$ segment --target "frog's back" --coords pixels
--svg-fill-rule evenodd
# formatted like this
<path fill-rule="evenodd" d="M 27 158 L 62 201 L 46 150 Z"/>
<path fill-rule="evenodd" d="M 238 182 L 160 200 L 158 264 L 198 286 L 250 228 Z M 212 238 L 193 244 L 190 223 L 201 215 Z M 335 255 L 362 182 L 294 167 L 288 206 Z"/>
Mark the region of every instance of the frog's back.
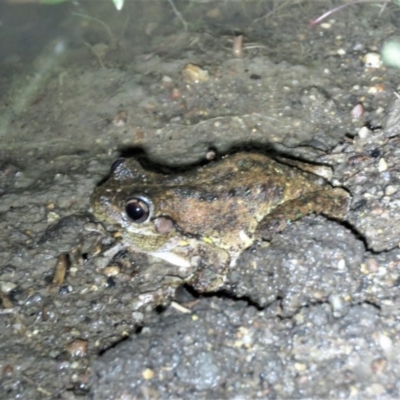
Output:
<path fill-rule="evenodd" d="M 261 220 L 272 210 L 279 205 L 308 193 L 323 190 L 325 185 L 321 185 L 321 179 L 310 174 L 282 164 L 264 155 L 244 152 L 228 156 L 220 161 L 211 163 L 194 171 L 189 171 L 184 180 L 191 184 L 184 183 L 171 185 L 164 193 L 164 202 L 159 202 L 166 208 L 158 210 L 161 214 L 168 212 L 175 221 L 180 221 L 179 226 L 184 232 L 196 232 L 203 231 L 205 235 L 214 235 L 219 232 L 242 231 L 252 234 Z"/>

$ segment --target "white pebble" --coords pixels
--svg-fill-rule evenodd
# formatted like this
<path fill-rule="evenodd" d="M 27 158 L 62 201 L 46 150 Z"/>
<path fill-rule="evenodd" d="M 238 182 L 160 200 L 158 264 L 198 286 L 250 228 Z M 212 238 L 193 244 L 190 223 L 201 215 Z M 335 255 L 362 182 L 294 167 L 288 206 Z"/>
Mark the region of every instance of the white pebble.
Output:
<path fill-rule="evenodd" d="M 333 26 L 328 22 L 326 23 L 322 23 L 320 24 L 321 28 L 325 29 L 329 29 Z"/>
<path fill-rule="evenodd" d="M 0 289 L 2 293 L 8 293 L 17 287 L 17 285 L 11 282 L 1 281 L 0 284 Z"/>
<path fill-rule="evenodd" d="M 385 189 L 385 195 L 388 196 L 389 196 L 395 193 L 396 191 L 397 193 L 398 187 L 394 185 L 388 185 Z"/>
<path fill-rule="evenodd" d="M 340 259 L 338 262 L 337 266 L 338 270 L 345 270 L 346 268 L 346 261 L 344 259 Z"/>
<path fill-rule="evenodd" d="M 393 350 L 393 343 L 392 339 L 388 336 L 384 334 L 379 334 L 379 338 L 378 338 L 380 346 L 385 354 L 391 354 Z"/>
<path fill-rule="evenodd" d="M 378 53 L 372 52 L 370 52 L 365 55 L 363 59 L 365 67 L 368 68 L 379 68 L 383 65 L 381 57 Z"/>
<path fill-rule="evenodd" d="M 378 170 L 379 172 L 383 172 L 387 170 L 388 166 L 386 160 L 383 158 L 382 157 L 379 161 L 378 166 Z"/>
<path fill-rule="evenodd" d="M 365 139 L 371 134 L 371 130 L 370 130 L 365 126 L 359 129 L 361 130 L 358 131 L 358 135 L 360 139 Z"/>

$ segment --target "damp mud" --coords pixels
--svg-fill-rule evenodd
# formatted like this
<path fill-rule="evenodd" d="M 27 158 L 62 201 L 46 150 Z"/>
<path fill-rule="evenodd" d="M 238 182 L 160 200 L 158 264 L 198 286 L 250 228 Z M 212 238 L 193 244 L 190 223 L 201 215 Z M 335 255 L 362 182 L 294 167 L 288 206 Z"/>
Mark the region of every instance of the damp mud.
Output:
<path fill-rule="evenodd" d="M 369 2 L 351 5 L 311 27 L 308 23 L 341 2 L 319 1 L 126 1 L 122 12 L 116 11 L 111 1 L 67 2 L 52 6 L 6 2 L 0 3 L 1 34 L 0 65 L 0 295 L 1 302 L 0 399 L 30 399 L 314 398 L 400 398 L 399 320 L 400 272 L 400 173 L 398 70 L 384 66 L 379 55 L 385 41 L 397 36 L 400 7 L 396 2 Z M 176 267 L 156 258 L 121 247 L 117 233 L 106 230 L 91 213 L 90 197 L 97 186 L 109 177 L 111 164 L 120 157 L 143 157 L 148 165 L 176 173 L 240 149 L 262 151 L 329 168 L 329 183 L 350 193 L 351 205 L 343 221 L 314 214 L 289 222 L 268 241 L 257 240 L 239 256 L 236 265 L 229 267 L 223 289 L 201 294 L 177 278 Z"/>

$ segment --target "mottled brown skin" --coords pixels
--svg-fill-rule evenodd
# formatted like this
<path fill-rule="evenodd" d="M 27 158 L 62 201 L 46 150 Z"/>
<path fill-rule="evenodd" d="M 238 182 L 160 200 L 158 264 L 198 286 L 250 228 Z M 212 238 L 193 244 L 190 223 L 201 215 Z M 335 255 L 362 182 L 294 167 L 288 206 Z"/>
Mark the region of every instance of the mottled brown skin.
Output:
<path fill-rule="evenodd" d="M 114 170 L 110 178 L 95 190 L 92 196 L 92 205 L 95 216 L 102 221 L 115 225 L 122 235 L 127 246 L 135 250 L 147 253 L 164 259 L 183 268 L 192 268 L 193 272 L 190 281 L 199 291 L 214 290 L 222 285 L 229 265 L 233 265 L 242 251 L 250 246 L 258 235 L 270 239 L 275 232 L 283 229 L 287 221 L 294 220 L 312 212 L 323 214 L 336 219 L 342 219 L 347 211 L 350 198 L 348 193 L 340 188 L 333 188 L 321 178 L 273 160 L 265 155 L 250 153 L 238 153 L 181 174 L 163 174 L 144 170 L 135 159 L 124 159 Z M 148 220 L 141 223 L 132 222 L 125 210 L 127 201 L 141 196 L 151 203 L 152 212 Z"/>

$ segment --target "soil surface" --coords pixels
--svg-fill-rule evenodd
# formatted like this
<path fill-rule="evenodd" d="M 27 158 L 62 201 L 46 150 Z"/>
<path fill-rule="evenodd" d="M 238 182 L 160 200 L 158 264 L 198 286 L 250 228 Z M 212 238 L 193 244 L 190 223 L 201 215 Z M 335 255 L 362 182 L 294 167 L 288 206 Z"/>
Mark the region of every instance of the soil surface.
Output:
<path fill-rule="evenodd" d="M 0 399 L 34 399 L 317 398 L 400 398 L 400 350 L 397 340 L 400 336 L 400 128 L 399 71 L 382 65 L 378 55 L 385 41 L 398 35 L 400 7 L 396 2 L 369 2 L 351 5 L 310 28 L 309 22 L 341 2 L 327 1 L 226 0 L 222 1 L 127 1 L 122 12 L 116 11 L 111 0 L 67 2 L 55 6 L 0 2 L 0 296 L 1 302 Z M 199 295 L 189 286 L 175 287 L 173 266 L 142 254 L 122 251 L 110 256 L 115 239 L 91 215 L 89 200 L 94 188 L 107 177 L 114 159 L 145 154 L 149 164 L 181 169 L 206 161 L 208 156 L 243 148 L 267 151 L 332 168 L 331 184 L 346 188 L 352 195 L 351 207 L 343 223 L 312 215 L 292 223 L 268 242 L 259 241 L 241 255 L 236 266 L 230 269 L 224 291 Z"/>

